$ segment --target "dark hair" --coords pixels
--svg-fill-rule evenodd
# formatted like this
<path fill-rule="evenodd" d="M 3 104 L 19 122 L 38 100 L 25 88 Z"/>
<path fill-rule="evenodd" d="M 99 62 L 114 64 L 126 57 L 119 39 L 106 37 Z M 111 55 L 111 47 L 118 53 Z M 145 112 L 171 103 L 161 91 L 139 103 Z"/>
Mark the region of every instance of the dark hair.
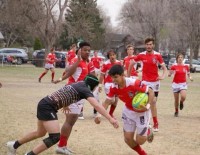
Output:
<path fill-rule="evenodd" d="M 145 44 L 146 44 L 151 41 L 152 41 L 154 45 L 155 40 L 151 37 L 145 39 Z"/>
<path fill-rule="evenodd" d="M 87 42 L 80 42 L 77 49 L 76 50 L 76 55 L 78 53 L 79 49 L 80 49 L 85 46 L 89 46 L 90 48 L 90 44 Z"/>
<path fill-rule="evenodd" d="M 129 43 L 126 47 L 126 51 L 129 49 L 127 48 L 133 47 L 134 50 L 134 45 L 130 44 Z"/>
<path fill-rule="evenodd" d="M 99 82 L 97 77 L 95 75 L 89 74 L 85 77 L 85 79 L 84 80 L 86 84 L 89 88 L 92 92 L 97 85 L 98 87 Z"/>
<path fill-rule="evenodd" d="M 123 69 L 122 65 L 118 64 L 114 65 L 110 68 L 110 69 L 108 73 L 110 76 L 118 75 L 122 75 L 124 73 L 124 69 Z"/>
<path fill-rule="evenodd" d="M 113 50 L 115 49 L 112 49 L 107 52 L 107 58 L 109 59 L 110 52 L 111 54 L 113 52 L 115 54 L 117 53 Z"/>

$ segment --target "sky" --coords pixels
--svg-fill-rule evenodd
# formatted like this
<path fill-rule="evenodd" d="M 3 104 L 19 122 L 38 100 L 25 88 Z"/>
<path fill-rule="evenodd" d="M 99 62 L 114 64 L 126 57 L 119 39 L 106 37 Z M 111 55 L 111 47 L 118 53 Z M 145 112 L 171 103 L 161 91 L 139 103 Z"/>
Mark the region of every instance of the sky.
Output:
<path fill-rule="evenodd" d="M 117 26 L 117 17 L 119 14 L 120 10 L 122 6 L 127 0 L 97 0 L 97 4 L 102 7 L 105 11 L 106 13 L 107 11 L 107 16 L 110 16 L 112 25 L 115 26 Z"/>

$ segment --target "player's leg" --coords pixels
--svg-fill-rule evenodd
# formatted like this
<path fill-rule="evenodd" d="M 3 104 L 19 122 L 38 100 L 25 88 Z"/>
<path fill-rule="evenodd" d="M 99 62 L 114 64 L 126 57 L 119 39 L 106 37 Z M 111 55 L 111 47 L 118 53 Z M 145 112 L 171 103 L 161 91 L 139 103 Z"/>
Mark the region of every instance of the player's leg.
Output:
<path fill-rule="evenodd" d="M 174 103 L 175 111 L 174 116 L 177 117 L 178 117 L 178 114 L 179 110 L 178 112 L 179 100 L 179 92 L 174 92 Z"/>
<path fill-rule="evenodd" d="M 40 83 L 42 78 L 42 77 L 46 75 L 49 69 L 45 67 L 45 70 L 44 71 L 40 76 L 38 80 Z M 45 66 L 46 66 L 46 65 L 45 64 Z"/>
<path fill-rule="evenodd" d="M 154 132 L 158 132 L 159 131 L 158 126 L 157 110 L 157 105 L 156 104 L 157 102 L 158 92 L 153 93 L 155 94 L 154 101 L 152 105 L 151 106 L 151 112 L 153 120 L 153 130 Z"/>
<path fill-rule="evenodd" d="M 47 132 L 48 132 L 49 136 L 47 138 L 43 139 L 43 141 L 35 147 L 34 146 L 33 150 L 26 154 L 29 155 L 36 155 L 44 151 L 54 145 L 59 141 L 60 135 L 60 131 L 59 124 L 58 120 L 52 120 L 50 121 L 43 121 L 43 125 Z"/>
<path fill-rule="evenodd" d="M 99 90 L 98 92 L 99 88 L 100 87 L 96 87 L 93 93 L 94 96 L 96 100 L 100 103 L 99 94 Z M 93 112 L 93 116 L 96 117 L 97 115 L 97 111 L 94 107 Z"/>
<path fill-rule="evenodd" d="M 138 153 L 138 154 L 142 155 L 146 155 L 146 153 L 141 147 L 139 143 L 143 144 L 146 140 L 146 138 L 142 141 L 140 137 L 136 138 L 136 141 L 134 140 L 134 136 L 136 129 L 136 121 L 135 121 L 137 118 L 136 113 L 132 111 L 125 107 L 123 109 L 122 118 L 123 122 L 124 138 L 125 143 L 132 149 Z M 136 142 L 137 140 L 139 142 Z"/>
<path fill-rule="evenodd" d="M 83 106 L 84 102 L 84 100 L 82 100 L 78 102 L 70 105 L 69 108 L 70 109 L 70 113 L 66 114 L 66 118 L 64 123 L 61 129 L 61 134 L 60 139 L 58 145 L 56 149 L 56 153 L 63 154 L 69 154 L 73 152 L 67 148 L 68 139 L 69 139 L 72 129 L 77 120 Z"/>
<path fill-rule="evenodd" d="M 8 152 L 10 155 L 14 154 L 13 155 L 16 153 L 16 149 L 21 146 L 21 145 L 31 141 L 38 138 L 45 136 L 46 132 L 46 130 L 43 125 L 41 121 L 38 120 L 37 125 L 37 130 L 31 132 L 25 135 L 21 138 L 15 141 L 11 141 L 7 142 Z"/>
<path fill-rule="evenodd" d="M 180 110 L 182 110 L 184 106 L 184 102 L 186 98 L 186 90 L 181 90 L 180 93 Z"/>
<path fill-rule="evenodd" d="M 115 97 L 115 101 L 111 104 L 109 114 L 114 118 L 113 114 L 117 106 L 118 101 L 118 97 Z"/>
<path fill-rule="evenodd" d="M 54 80 L 55 72 L 55 70 L 53 66 L 52 68 L 50 68 L 52 74 L 51 75 L 51 82 L 55 81 Z"/>

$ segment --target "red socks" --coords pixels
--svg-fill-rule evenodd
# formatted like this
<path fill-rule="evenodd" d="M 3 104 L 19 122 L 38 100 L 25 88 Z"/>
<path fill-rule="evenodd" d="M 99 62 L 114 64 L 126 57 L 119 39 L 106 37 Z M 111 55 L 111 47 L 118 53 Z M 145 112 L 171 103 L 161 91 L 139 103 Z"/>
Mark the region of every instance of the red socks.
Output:
<path fill-rule="evenodd" d="M 47 73 L 43 72 L 39 78 L 40 79 Z"/>
<path fill-rule="evenodd" d="M 158 121 L 156 116 L 154 117 L 153 118 L 154 125 L 158 125 Z"/>
<path fill-rule="evenodd" d="M 138 145 L 134 147 L 133 150 L 135 151 L 140 155 L 147 155 L 147 153 L 139 146 L 141 145 Z"/>
<path fill-rule="evenodd" d="M 111 105 L 109 113 L 113 118 L 113 113 L 116 107 L 115 105 Z"/>
<path fill-rule="evenodd" d="M 52 80 L 53 82 L 54 78 L 55 73 L 52 73 Z"/>
<path fill-rule="evenodd" d="M 67 145 L 67 137 L 63 135 L 60 135 L 60 139 L 58 145 L 60 147 L 68 146 Z"/>

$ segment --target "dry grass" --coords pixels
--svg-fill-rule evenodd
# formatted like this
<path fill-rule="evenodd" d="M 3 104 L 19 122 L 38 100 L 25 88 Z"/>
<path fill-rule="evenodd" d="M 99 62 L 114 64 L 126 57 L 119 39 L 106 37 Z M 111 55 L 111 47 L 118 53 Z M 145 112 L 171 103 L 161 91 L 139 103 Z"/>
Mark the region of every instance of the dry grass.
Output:
<path fill-rule="evenodd" d="M 56 85 L 50 84 L 50 73 L 47 74 L 42 81 L 42 83 L 38 83 L 38 77 L 43 70 L 42 68 L 28 67 L 0 67 L 0 82 L 2 82 L 3 86 L 0 90 L 0 155 L 6 155 L 6 149 L 5 145 L 8 140 L 15 140 L 27 132 L 36 128 L 36 107 L 38 102 L 41 98 L 54 91 L 65 84 L 65 82 Z M 153 143 L 146 143 L 142 146 L 148 153 L 148 155 L 195 155 L 200 154 L 200 111 L 199 113 L 200 105 L 200 73 L 192 74 L 194 82 L 189 84 L 187 95 L 186 105 L 183 111 L 180 112 L 180 116 L 178 118 L 174 118 L 173 97 L 171 89 L 171 78 L 166 78 L 162 83 L 158 103 L 158 111 L 160 126 L 160 130 L 155 136 Z M 92 117 L 93 109 L 88 103 L 85 103 L 84 112 L 85 120 L 78 120 L 73 129 L 68 146 L 79 155 L 135 155 L 136 153 L 127 147 L 123 140 L 123 131 L 122 127 L 121 114 L 123 103 L 120 102 L 115 112 L 115 114 L 120 124 L 120 128 L 116 130 L 104 118 L 100 125 L 96 125 L 93 121 Z M 18 150 L 18 155 L 21 155 L 30 150 L 42 139 L 39 139 L 21 146 Z M 59 121 L 61 126 L 65 116 L 60 112 L 58 112 Z M 45 152 L 44 155 L 54 155 L 54 147 Z M 63 69 L 56 69 L 56 79 L 62 74 Z M 102 100 L 106 97 L 101 93 L 101 98 Z"/>

